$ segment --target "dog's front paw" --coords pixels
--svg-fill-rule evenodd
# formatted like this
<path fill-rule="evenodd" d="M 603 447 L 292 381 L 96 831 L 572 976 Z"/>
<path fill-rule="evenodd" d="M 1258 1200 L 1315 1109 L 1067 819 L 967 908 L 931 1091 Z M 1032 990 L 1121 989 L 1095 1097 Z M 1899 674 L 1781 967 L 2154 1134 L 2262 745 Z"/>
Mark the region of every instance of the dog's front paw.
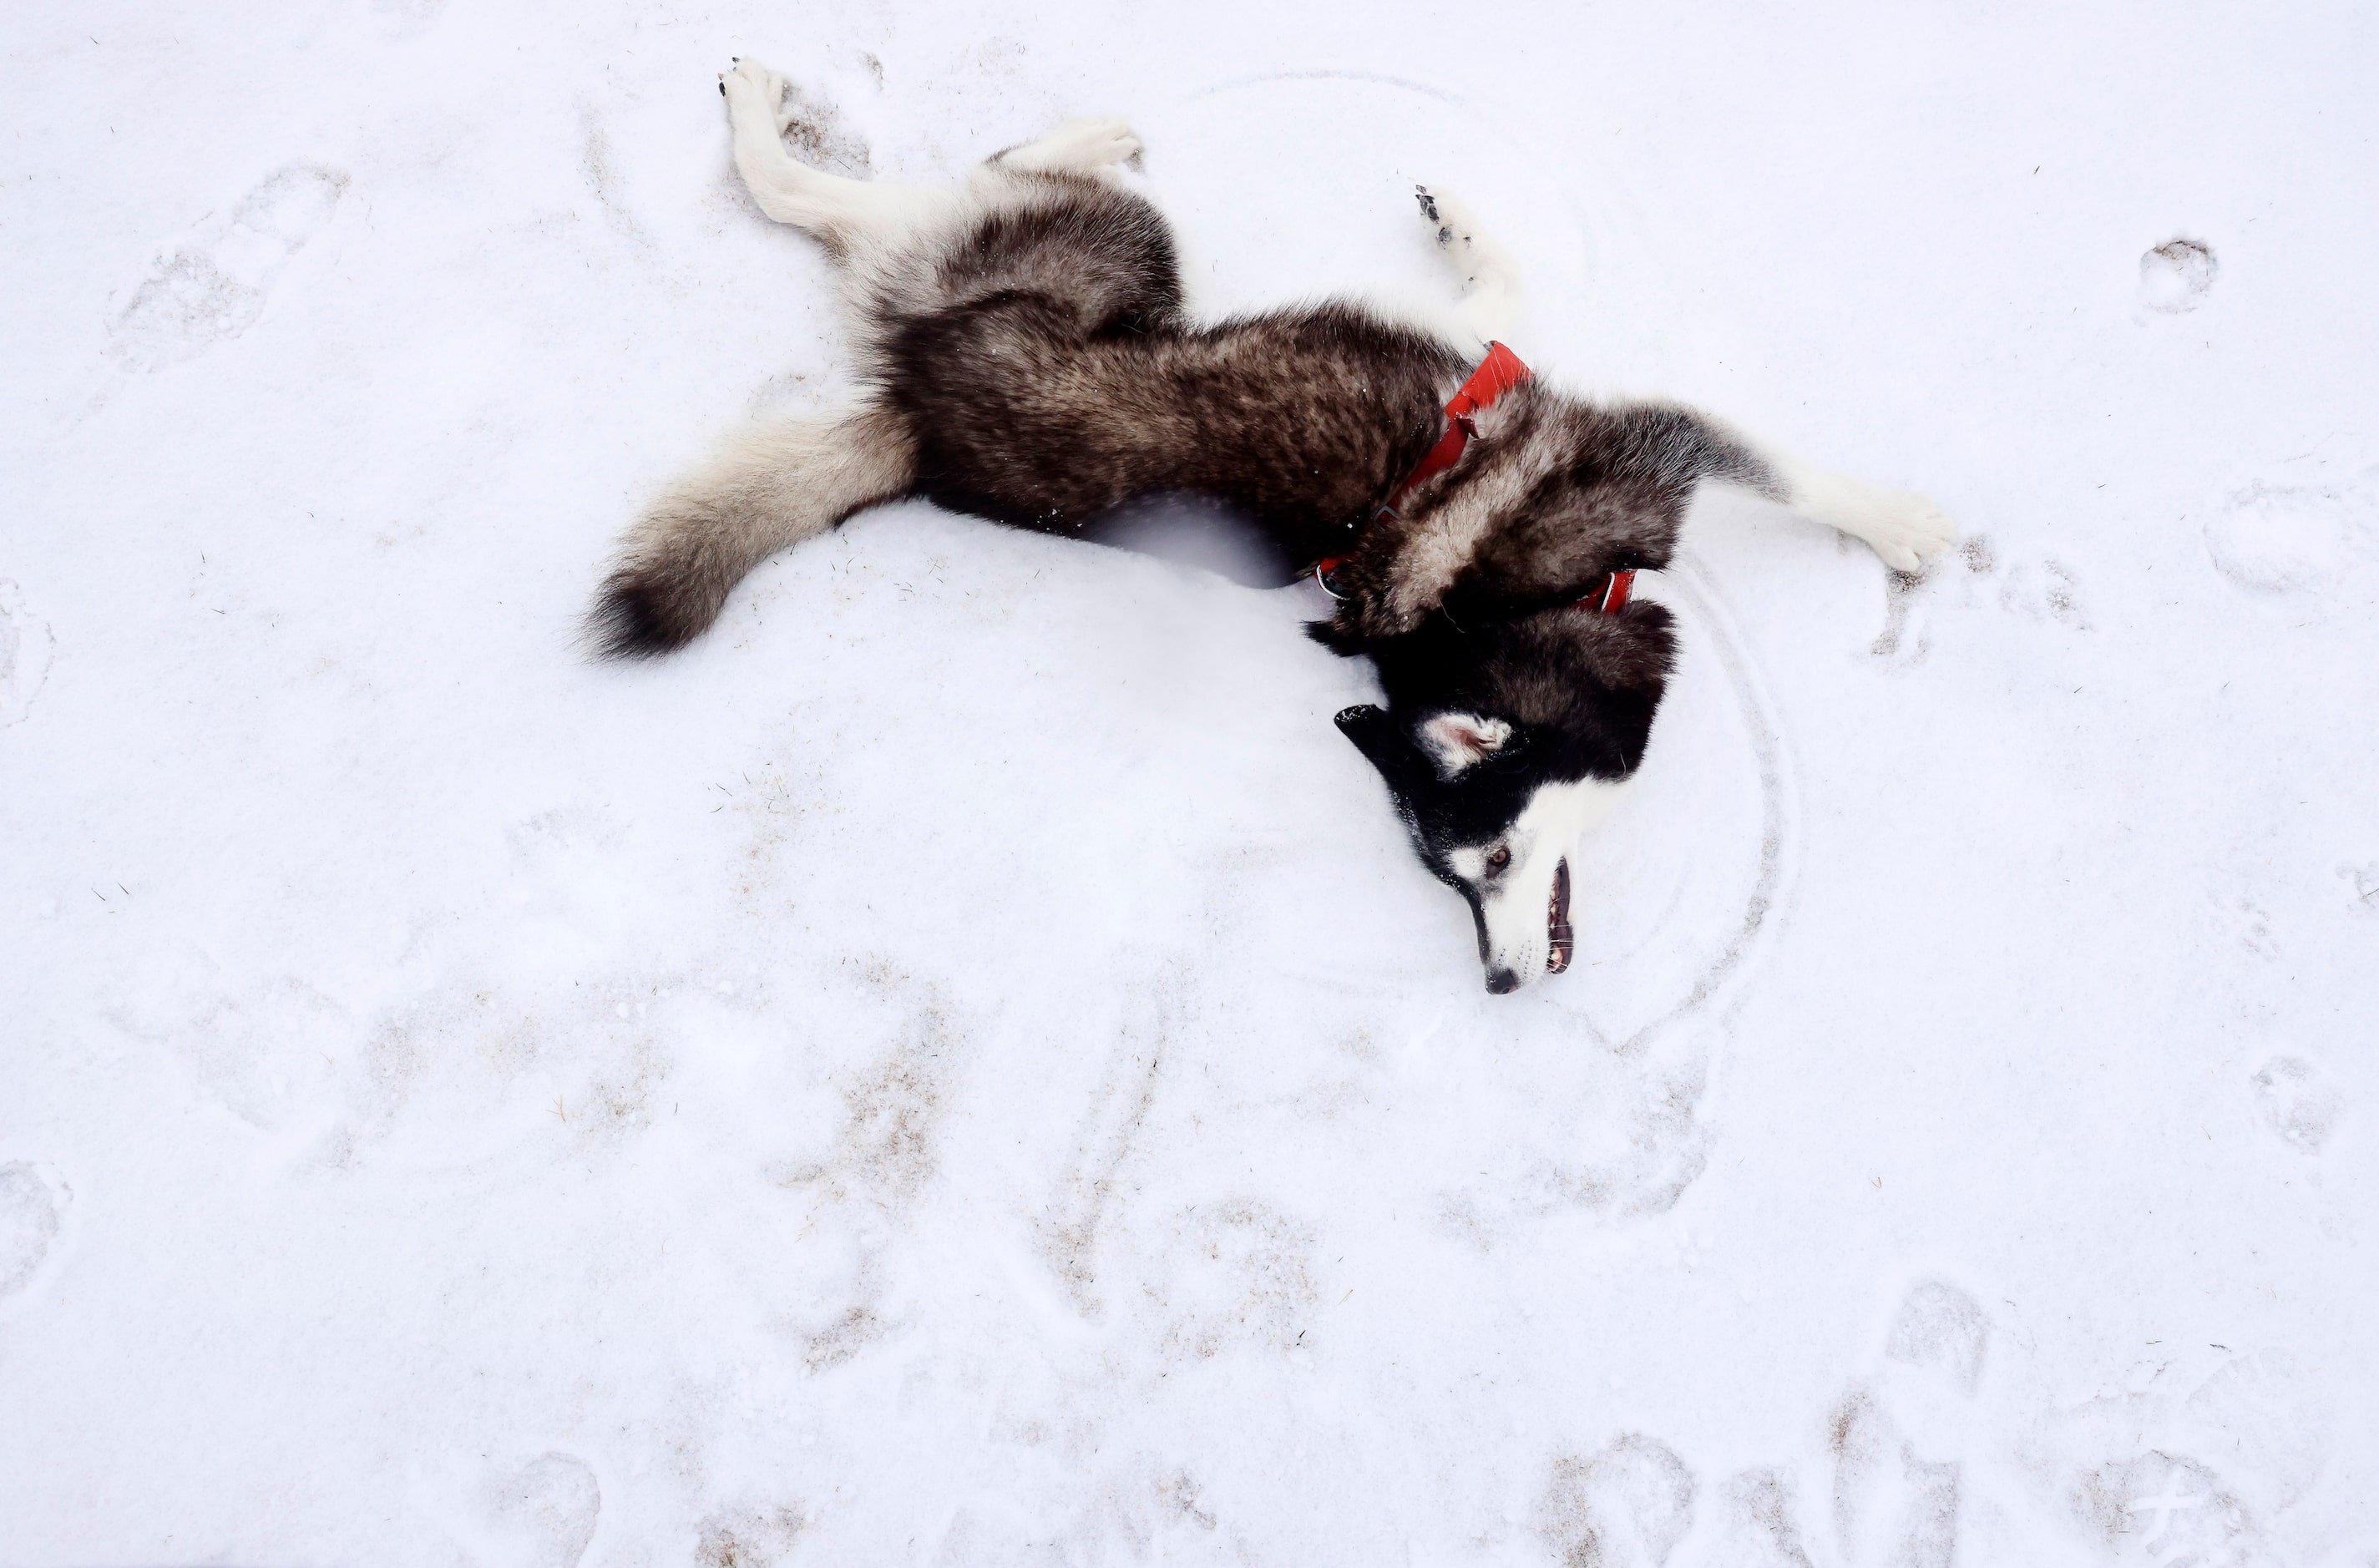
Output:
<path fill-rule="evenodd" d="M 1912 491 L 1878 490 L 1871 492 L 1859 532 L 1889 567 L 1902 573 L 1913 573 L 1948 549 L 1959 537 L 1959 530 L 1948 514 L 1923 495 Z"/>
<path fill-rule="evenodd" d="M 1414 189 L 1420 220 L 1439 247 L 1450 248 L 1457 243 L 1457 225 L 1468 216 L 1455 198 L 1425 185 L 1417 185 Z"/>
<path fill-rule="evenodd" d="M 790 84 L 785 77 L 750 56 L 738 56 L 731 62 L 730 69 L 719 74 L 719 90 L 727 98 L 731 115 L 740 118 L 749 114 L 754 119 L 774 123 Z"/>
<path fill-rule="evenodd" d="M 1452 262 L 1467 271 L 1470 270 L 1472 253 L 1483 243 L 1483 235 L 1474 213 L 1459 197 L 1442 187 L 1420 185 L 1414 187 L 1421 223 Z"/>

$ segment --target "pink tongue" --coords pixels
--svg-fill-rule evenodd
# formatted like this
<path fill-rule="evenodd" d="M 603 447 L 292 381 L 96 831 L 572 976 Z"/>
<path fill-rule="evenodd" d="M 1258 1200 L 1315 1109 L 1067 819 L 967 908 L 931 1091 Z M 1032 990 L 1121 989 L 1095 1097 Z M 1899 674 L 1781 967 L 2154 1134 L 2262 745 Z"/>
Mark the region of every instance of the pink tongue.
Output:
<path fill-rule="evenodd" d="M 1550 942 L 1547 967 L 1548 972 L 1558 973 L 1565 971 L 1571 960 L 1574 943 L 1574 934 L 1568 919 L 1570 898 L 1570 874 L 1565 858 L 1558 864 L 1549 906 L 1549 931 Z"/>

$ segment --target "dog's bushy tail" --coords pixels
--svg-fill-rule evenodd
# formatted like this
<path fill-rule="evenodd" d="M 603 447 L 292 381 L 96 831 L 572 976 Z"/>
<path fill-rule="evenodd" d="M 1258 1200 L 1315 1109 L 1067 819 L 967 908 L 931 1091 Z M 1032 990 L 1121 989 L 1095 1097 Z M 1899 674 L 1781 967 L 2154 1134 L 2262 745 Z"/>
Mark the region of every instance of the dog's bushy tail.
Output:
<path fill-rule="evenodd" d="M 599 657 L 648 657 L 680 647 L 712 624 L 734 584 L 768 555 L 832 527 L 855 513 L 905 494 L 915 482 L 915 449 L 902 419 L 873 404 L 856 404 L 833 413 L 781 419 L 755 426 L 726 443 L 706 464 L 670 487 L 628 531 L 584 629 L 587 643 Z"/>

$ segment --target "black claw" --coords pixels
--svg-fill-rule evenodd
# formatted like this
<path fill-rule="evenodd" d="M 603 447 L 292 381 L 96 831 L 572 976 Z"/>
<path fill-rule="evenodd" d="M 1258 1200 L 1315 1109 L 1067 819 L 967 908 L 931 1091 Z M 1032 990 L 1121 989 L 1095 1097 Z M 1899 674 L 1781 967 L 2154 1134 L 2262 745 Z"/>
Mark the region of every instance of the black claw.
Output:
<path fill-rule="evenodd" d="M 724 86 L 723 79 L 719 84 L 719 90 L 723 97 L 726 96 L 726 90 Z"/>

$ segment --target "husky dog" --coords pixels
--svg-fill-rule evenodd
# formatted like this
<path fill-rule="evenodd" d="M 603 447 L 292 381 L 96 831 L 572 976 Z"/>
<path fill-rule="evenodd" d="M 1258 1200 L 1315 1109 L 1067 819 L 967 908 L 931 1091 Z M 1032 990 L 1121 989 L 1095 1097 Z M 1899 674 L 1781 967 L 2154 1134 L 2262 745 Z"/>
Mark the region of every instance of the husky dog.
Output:
<path fill-rule="evenodd" d="M 839 259 L 864 389 L 838 408 L 751 428 L 662 495 L 627 532 L 588 626 L 603 654 L 647 657 L 679 647 L 712 623 L 732 586 L 757 562 L 867 508 L 907 496 L 1022 527 L 1080 536 L 1135 496 L 1194 491 L 1248 516 L 1286 562 L 1314 565 L 1338 602 L 1316 640 L 1374 661 L 1387 706 L 1348 708 L 1336 722 L 1383 776 L 1424 863 L 1471 904 L 1489 991 L 1504 993 L 1570 961 L 1568 854 L 1639 764 L 1674 651 L 1670 618 L 1658 605 L 1626 598 L 1634 572 L 1668 564 L 1690 493 L 1705 478 L 1745 488 L 1869 543 L 1892 569 L 1912 572 L 1956 537 L 1929 501 L 1808 467 L 1697 411 L 1672 404 L 1591 404 L 1535 380 L 1501 343 L 1521 298 L 1517 269 L 1455 196 L 1433 187 L 1419 191 L 1420 218 L 1463 286 L 1436 321 L 1341 302 L 1202 323 L 1190 316 L 1165 220 L 1118 175 L 1141 143 L 1121 119 L 1085 119 L 988 158 L 958 191 L 840 179 L 803 164 L 787 149 L 783 78 L 746 58 L 720 76 L 739 172 L 764 213 L 812 234 Z"/>

